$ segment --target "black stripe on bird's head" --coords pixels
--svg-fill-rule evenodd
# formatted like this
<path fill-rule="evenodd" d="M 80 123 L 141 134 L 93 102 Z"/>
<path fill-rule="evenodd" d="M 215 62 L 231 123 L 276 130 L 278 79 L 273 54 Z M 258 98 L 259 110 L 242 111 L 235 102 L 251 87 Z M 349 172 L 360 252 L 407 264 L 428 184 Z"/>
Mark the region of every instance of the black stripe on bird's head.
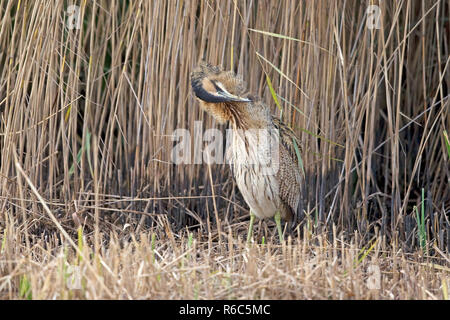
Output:
<path fill-rule="evenodd" d="M 204 62 L 202 62 L 191 74 L 191 85 L 196 96 L 200 99 L 206 102 L 211 103 L 238 102 L 250 102 L 250 99 L 238 96 L 231 93 L 226 88 L 225 82 L 232 83 L 237 82 L 232 79 L 229 72 L 223 72 L 217 67 L 212 66 Z"/>

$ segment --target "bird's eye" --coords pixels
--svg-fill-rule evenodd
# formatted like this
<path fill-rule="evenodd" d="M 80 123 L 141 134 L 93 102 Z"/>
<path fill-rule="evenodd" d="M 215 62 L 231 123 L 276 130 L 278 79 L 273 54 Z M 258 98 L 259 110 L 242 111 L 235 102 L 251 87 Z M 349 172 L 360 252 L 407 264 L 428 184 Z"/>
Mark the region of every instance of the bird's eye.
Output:
<path fill-rule="evenodd" d="M 227 92 L 223 87 L 223 86 L 220 82 L 212 81 L 213 84 L 217 92 Z"/>

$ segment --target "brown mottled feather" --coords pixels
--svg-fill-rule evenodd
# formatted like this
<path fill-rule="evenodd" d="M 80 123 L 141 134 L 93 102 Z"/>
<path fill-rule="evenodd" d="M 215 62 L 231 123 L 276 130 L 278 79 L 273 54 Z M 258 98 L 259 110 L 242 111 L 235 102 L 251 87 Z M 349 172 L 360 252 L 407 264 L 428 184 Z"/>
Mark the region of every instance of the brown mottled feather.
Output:
<path fill-rule="evenodd" d="M 291 220 L 297 210 L 300 199 L 301 182 L 302 178 L 293 141 L 295 141 L 300 149 L 299 140 L 293 131 L 276 118 L 272 117 L 268 106 L 263 103 L 260 98 L 247 95 L 243 99 L 244 88 L 242 79 L 230 71 L 223 71 L 218 67 L 203 62 L 191 73 L 191 82 L 194 92 L 199 99 L 201 107 L 221 122 L 230 121 L 234 132 L 230 150 L 228 155 L 232 168 L 232 173 L 243 196 L 253 212 L 260 218 L 271 217 L 279 210 L 283 219 Z M 257 135 L 250 138 L 240 133 L 240 129 L 246 130 L 253 129 L 274 129 L 278 129 L 279 137 L 279 164 L 278 171 L 271 175 L 266 175 L 259 165 L 255 165 L 250 162 L 238 163 L 242 159 L 246 160 L 245 154 L 249 155 L 252 160 L 262 159 L 255 142 L 258 141 Z"/>

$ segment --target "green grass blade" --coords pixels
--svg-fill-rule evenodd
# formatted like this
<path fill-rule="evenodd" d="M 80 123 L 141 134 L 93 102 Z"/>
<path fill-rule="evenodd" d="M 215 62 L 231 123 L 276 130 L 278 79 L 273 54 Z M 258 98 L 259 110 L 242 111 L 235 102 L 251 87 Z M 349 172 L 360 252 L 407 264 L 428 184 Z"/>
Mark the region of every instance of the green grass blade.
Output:
<path fill-rule="evenodd" d="M 298 164 L 301 169 L 303 173 L 304 176 L 305 174 L 303 163 L 301 156 L 300 151 L 295 138 L 292 138 L 295 151 L 297 156 L 298 162 Z"/>
<path fill-rule="evenodd" d="M 85 149 L 87 153 L 87 157 L 90 170 L 92 178 L 93 176 L 94 178 L 93 165 L 92 167 L 91 156 L 91 134 L 88 130 L 86 133 L 86 140 Z"/>
<path fill-rule="evenodd" d="M 422 188 L 421 193 L 422 193 L 421 212 L 421 226 L 422 230 L 421 230 L 423 246 L 424 250 L 426 247 L 426 240 L 427 242 L 425 223 L 425 209 L 424 204 L 425 206 L 424 188 Z"/>
<path fill-rule="evenodd" d="M 302 128 L 300 128 L 302 131 L 315 137 L 319 139 L 321 139 L 331 144 L 338 146 L 342 148 L 345 148 L 345 146 L 332 141 L 322 136 L 316 134 L 306 129 Z"/>
<path fill-rule="evenodd" d="M 414 206 L 413 209 L 416 214 L 417 226 L 417 235 L 419 240 L 419 244 L 420 248 L 424 251 L 426 246 L 426 238 L 424 222 L 424 215 L 419 213 L 417 206 Z"/>
<path fill-rule="evenodd" d="M 448 136 L 448 134 L 446 130 L 443 131 L 443 132 L 445 144 L 446 144 L 447 152 L 449 158 L 450 160 L 450 142 Z"/>
<path fill-rule="evenodd" d="M 283 77 L 295 86 L 308 100 L 310 100 L 309 96 L 293 81 L 285 74 L 278 68 L 263 56 L 257 52 L 256 53 L 257 55 L 266 62 L 274 69 Z"/>
<path fill-rule="evenodd" d="M 283 111 L 281 106 L 278 100 L 277 96 L 273 87 L 272 84 L 270 77 L 267 74 L 266 78 L 267 84 L 269 88 L 270 92 L 275 103 L 280 111 L 281 112 Z"/>
<path fill-rule="evenodd" d="M 78 164 L 80 163 L 83 149 L 80 149 L 78 153 L 77 154 L 77 158 L 76 163 Z M 69 171 L 69 176 L 71 176 L 74 172 L 74 167 L 75 163 L 73 163 L 70 168 Z"/>
<path fill-rule="evenodd" d="M 26 275 L 24 275 L 20 278 L 19 289 L 19 296 L 24 299 L 28 300 L 32 300 L 32 297 L 31 282 L 27 279 Z"/>
<path fill-rule="evenodd" d="M 363 253 L 361 257 L 360 257 L 355 265 L 355 266 L 361 263 L 368 255 L 374 248 L 377 242 L 377 238 L 368 249 L 363 251 Z M 364 247 L 363 249 L 365 249 Z"/>
<path fill-rule="evenodd" d="M 3 253 L 6 247 L 7 230 L 5 227 L 4 232 L 3 238 L 2 240 L 2 244 L 0 249 L 0 253 Z"/>
<path fill-rule="evenodd" d="M 293 108 L 298 112 L 309 119 L 305 113 L 300 110 L 300 109 L 284 98 L 282 96 L 278 95 L 277 96 L 278 98 Z"/>
<path fill-rule="evenodd" d="M 444 277 L 444 280 L 443 278 L 441 282 L 442 284 L 442 288 L 444 300 L 449 300 L 447 284 L 447 281 Z"/>
<path fill-rule="evenodd" d="M 188 239 L 188 248 L 191 248 L 193 241 L 193 234 L 189 232 Z"/>
<path fill-rule="evenodd" d="M 81 161 L 82 154 L 83 154 L 86 149 L 88 153 L 88 162 L 91 172 L 91 173 L 93 177 L 92 163 L 91 165 L 90 152 L 91 144 L 90 140 L 91 138 L 91 134 L 92 133 L 88 132 L 86 134 L 86 141 L 84 146 L 82 146 L 82 147 L 77 154 L 77 157 L 76 164 L 79 164 Z M 72 164 L 69 170 L 69 176 L 70 176 L 74 173 L 75 163 L 72 163 Z"/>
<path fill-rule="evenodd" d="M 78 235 L 78 247 L 81 253 L 82 251 L 83 253 L 83 230 L 81 226 L 80 226 L 77 231 Z M 78 254 L 78 261 L 81 262 L 82 260 L 82 256 Z"/>

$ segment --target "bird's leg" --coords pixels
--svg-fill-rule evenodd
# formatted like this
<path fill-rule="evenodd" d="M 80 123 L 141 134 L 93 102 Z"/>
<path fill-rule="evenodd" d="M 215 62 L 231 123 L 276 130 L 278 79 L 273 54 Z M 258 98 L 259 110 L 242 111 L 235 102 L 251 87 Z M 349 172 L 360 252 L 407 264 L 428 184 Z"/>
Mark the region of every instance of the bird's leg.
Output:
<path fill-rule="evenodd" d="M 250 211 L 250 223 L 248 231 L 247 239 L 247 243 L 250 243 L 253 233 L 253 227 L 255 216 L 253 213 L 253 212 Z"/>
<path fill-rule="evenodd" d="M 284 240 L 281 225 L 281 216 L 280 211 L 277 211 L 274 217 L 277 226 L 280 242 L 281 244 Z"/>

